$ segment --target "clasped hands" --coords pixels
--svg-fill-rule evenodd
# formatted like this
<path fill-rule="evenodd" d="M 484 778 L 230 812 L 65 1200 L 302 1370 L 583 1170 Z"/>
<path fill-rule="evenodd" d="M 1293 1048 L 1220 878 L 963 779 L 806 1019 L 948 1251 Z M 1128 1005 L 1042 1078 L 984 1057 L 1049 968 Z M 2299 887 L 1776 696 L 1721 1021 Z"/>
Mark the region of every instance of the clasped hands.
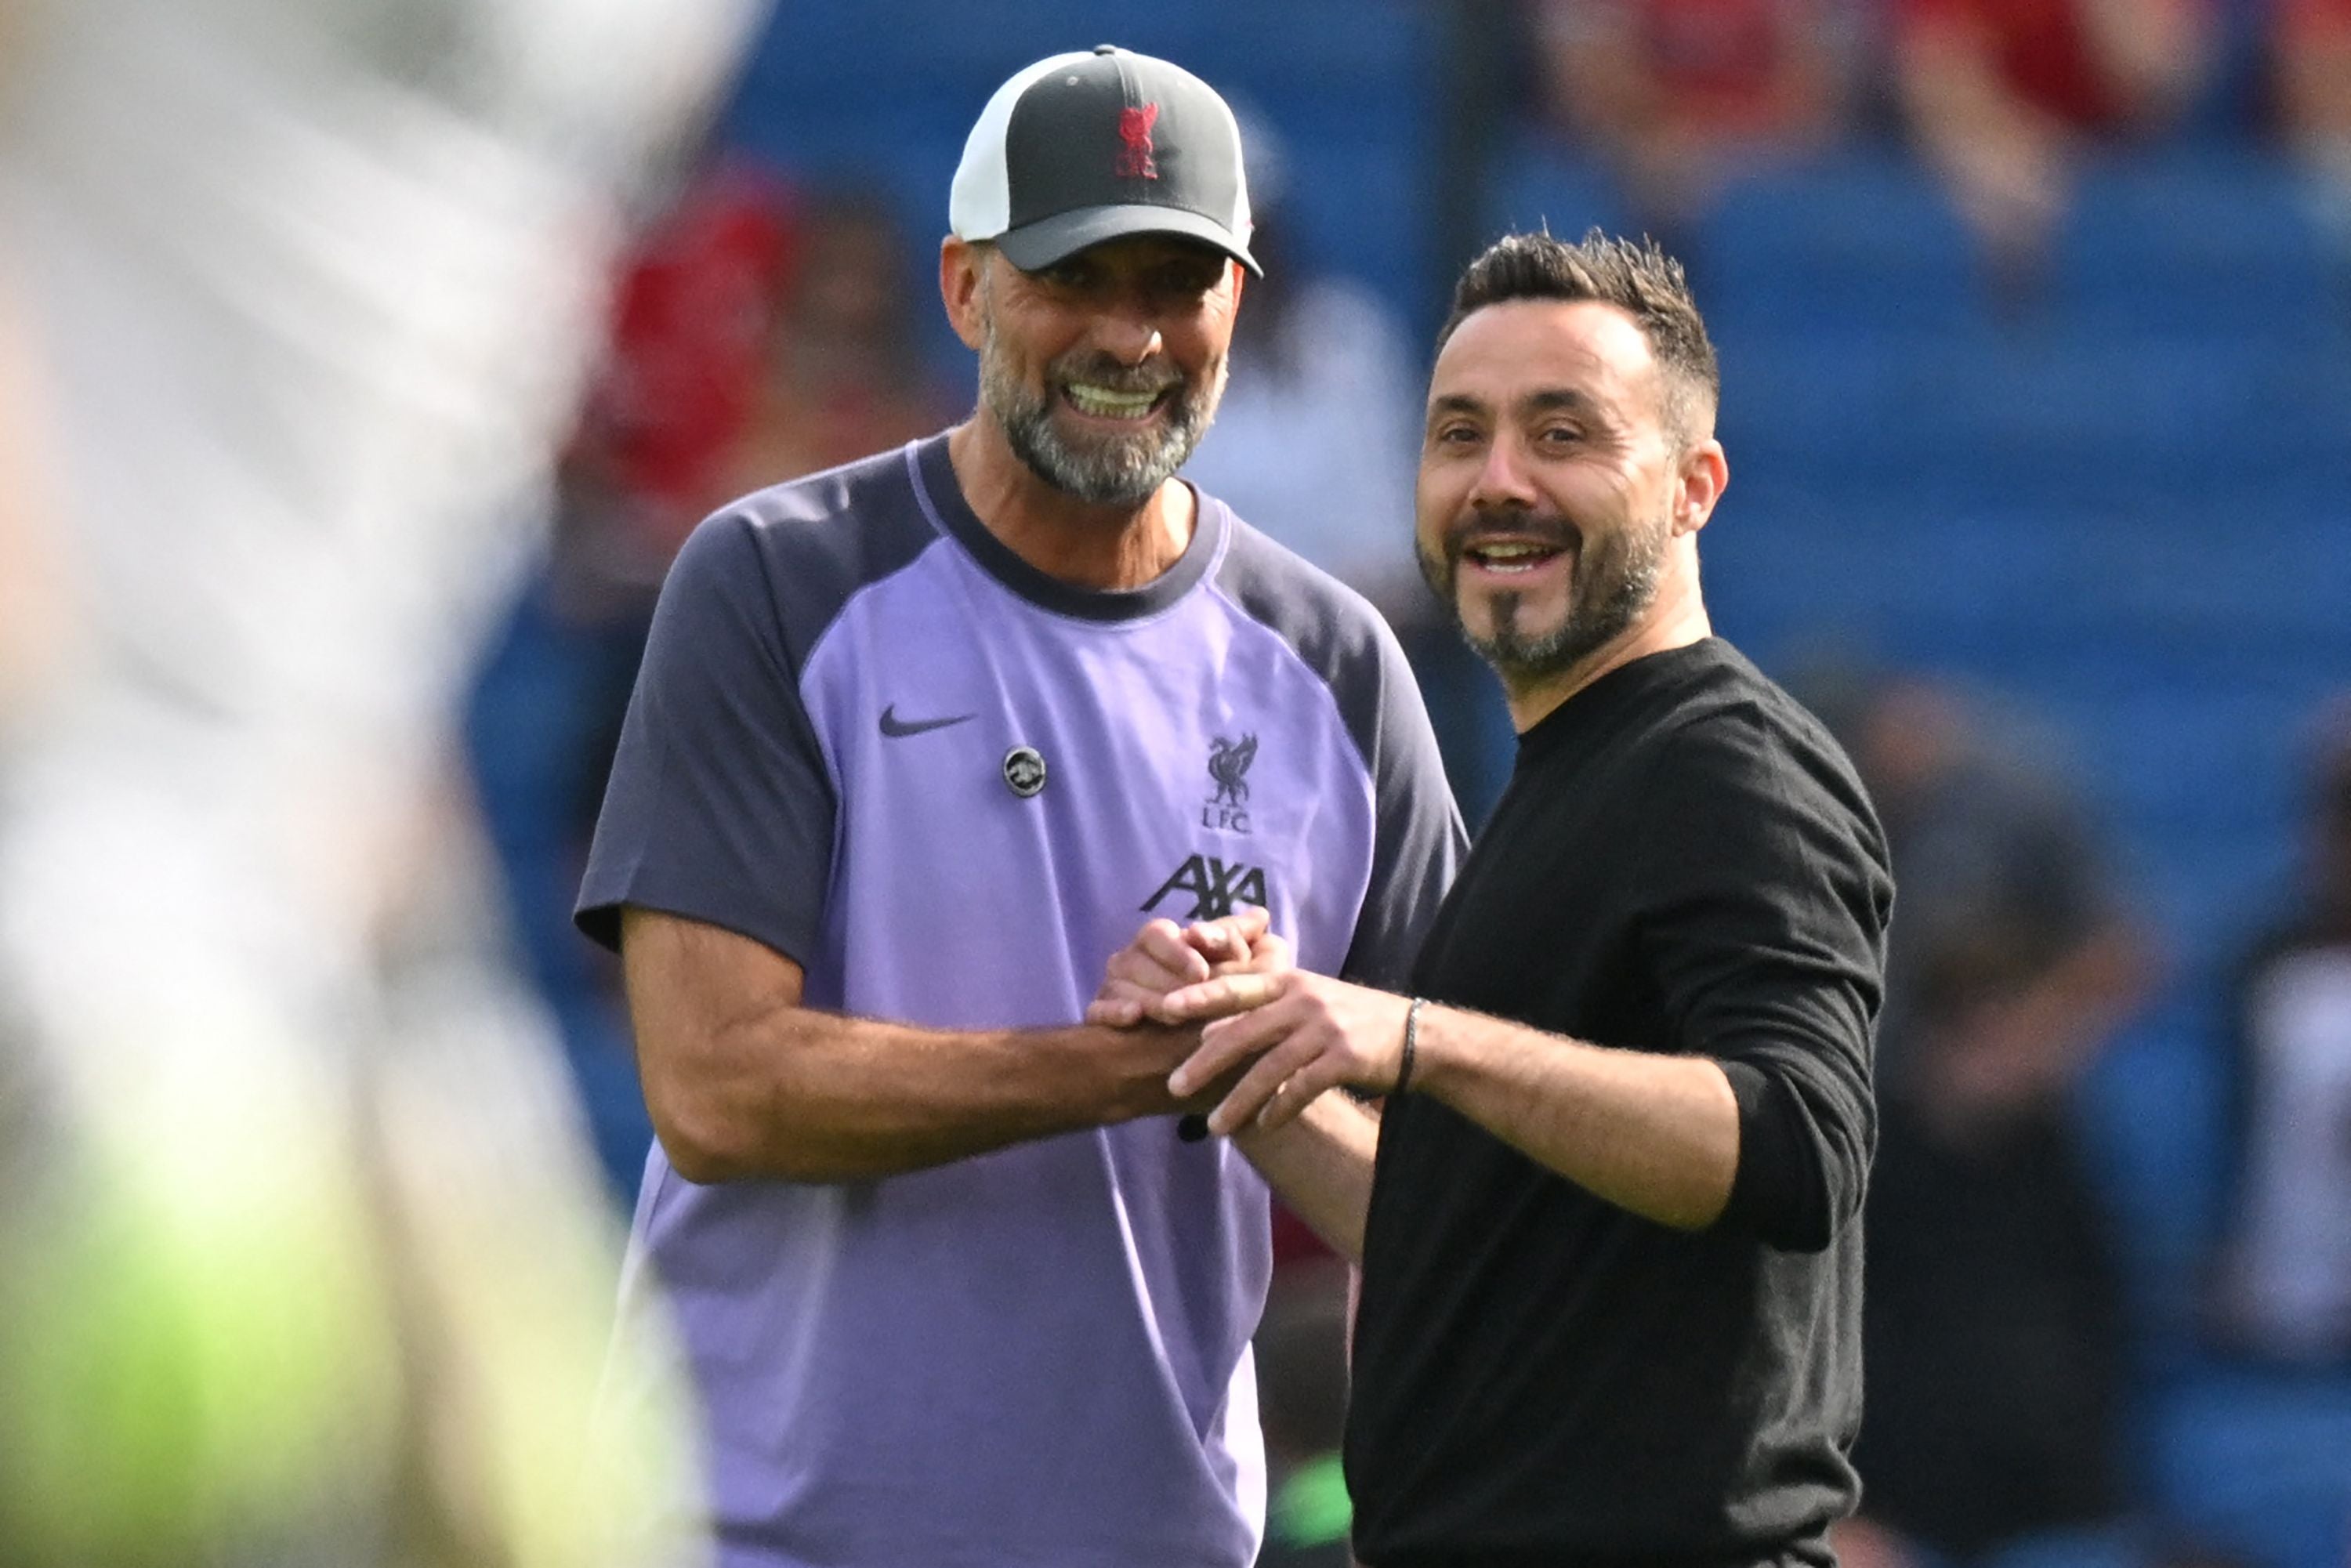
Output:
<path fill-rule="evenodd" d="M 1122 1028 L 1141 1024 L 1202 1025 L 1200 1046 L 1168 1078 L 1169 1092 L 1182 1100 L 1240 1074 L 1207 1117 L 1208 1131 L 1218 1135 L 1285 1125 L 1323 1092 L 1342 1084 L 1380 1094 L 1394 1087 L 1399 1069 L 1408 998 L 1298 969 L 1290 943 L 1271 931 L 1268 911 L 1253 907 L 1234 915 L 1183 926 L 1163 918 L 1146 924 L 1130 945 L 1110 958 L 1103 985 L 1085 1014 L 1089 1023 Z"/>

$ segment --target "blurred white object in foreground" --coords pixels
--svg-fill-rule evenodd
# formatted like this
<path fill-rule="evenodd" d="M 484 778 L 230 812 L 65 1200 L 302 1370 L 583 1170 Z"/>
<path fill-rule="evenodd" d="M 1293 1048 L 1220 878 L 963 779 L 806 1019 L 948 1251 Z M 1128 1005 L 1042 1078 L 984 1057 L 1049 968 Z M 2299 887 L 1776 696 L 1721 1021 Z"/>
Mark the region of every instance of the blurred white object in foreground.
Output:
<path fill-rule="evenodd" d="M 690 1493 L 684 1424 L 583 1437 L 613 1280 L 613 1249 L 541 1030 L 485 946 L 493 925 L 465 885 L 466 831 L 437 775 L 455 689 L 534 538 L 539 485 L 600 328 L 602 269 L 647 167 L 692 134 L 758 7 L 753 0 L 0 0 L 0 283 L 26 328 L 20 353 L 47 475 L 26 523 L 56 576 L 44 610 L 64 628 L 0 734 L 0 1557 L 11 1562 L 640 1564 L 665 1554 L 642 1535 Z"/>

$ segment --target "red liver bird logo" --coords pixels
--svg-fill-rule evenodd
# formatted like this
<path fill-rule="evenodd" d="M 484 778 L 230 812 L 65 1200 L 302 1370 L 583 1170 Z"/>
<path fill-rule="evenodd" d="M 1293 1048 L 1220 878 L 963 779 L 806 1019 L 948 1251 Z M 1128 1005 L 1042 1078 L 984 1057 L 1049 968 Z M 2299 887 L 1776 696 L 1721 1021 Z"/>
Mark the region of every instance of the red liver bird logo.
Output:
<path fill-rule="evenodd" d="M 1122 109 L 1117 125 L 1122 145 L 1114 172 L 1121 178 L 1158 179 L 1158 172 L 1154 160 L 1153 130 L 1161 106 L 1148 102 L 1139 108 Z"/>

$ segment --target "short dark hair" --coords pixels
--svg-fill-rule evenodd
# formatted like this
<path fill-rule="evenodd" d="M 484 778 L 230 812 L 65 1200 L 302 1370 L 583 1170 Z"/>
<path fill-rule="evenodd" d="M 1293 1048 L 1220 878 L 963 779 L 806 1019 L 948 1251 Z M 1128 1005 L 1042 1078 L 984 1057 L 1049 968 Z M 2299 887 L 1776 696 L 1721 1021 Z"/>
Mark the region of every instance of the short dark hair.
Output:
<path fill-rule="evenodd" d="M 1630 315 L 1642 330 L 1667 381 L 1665 417 L 1683 440 L 1692 439 L 1720 402 L 1719 361 L 1681 265 L 1646 236 L 1637 242 L 1607 235 L 1596 227 L 1573 245 L 1543 232 L 1511 234 L 1496 242 L 1468 264 L 1457 285 L 1451 313 L 1437 336 L 1440 350 L 1466 319 L 1481 308 L 1517 300 L 1594 301 L 1616 307 Z"/>

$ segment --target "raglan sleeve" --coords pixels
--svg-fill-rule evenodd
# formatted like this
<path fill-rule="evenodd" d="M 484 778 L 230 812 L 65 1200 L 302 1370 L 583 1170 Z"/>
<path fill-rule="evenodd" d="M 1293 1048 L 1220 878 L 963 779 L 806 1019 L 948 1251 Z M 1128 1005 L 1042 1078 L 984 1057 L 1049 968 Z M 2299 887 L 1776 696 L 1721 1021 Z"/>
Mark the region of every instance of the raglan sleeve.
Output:
<path fill-rule="evenodd" d="M 806 967 L 819 942 L 837 823 L 837 797 L 817 734 L 801 697 L 768 563 L 751 519 L 728 511 L 705 521 L 690 537 L 664 584 L 616 753 L 575 913 L 580 929 L 603 946 L 618 949 L 622 908 L 633 905 L 693 918 L 750 936 Z"/>
<path fill-rule="evenodd" d="M 1881 829 L 1850 772 L 1794 754 L 1784 735 L 1755 715 L 1736 710 L 1687 724 L 1663 751 L 1650 793 L 1654 827 L 1645 837 L 1635 927 L 1641 960 L 1659 986 L 1678 1050 L 1716 1059 L 1729 1080 L 1740 1111 L 1740 1156 L 1732 1193 L 1717 1227 L 1750 1234 L 1780 1250 L 1822 1250 L 1860 1212 L 1876 1134 L 1871 1065 L 1893 889 Z"/>
<path fill-rule="evenodd" d="M 1404 988 L 1423 938 L 1467 851 L 1467 837 L 1448 784 L 1429 718 L 1410 668 L 1393 633 L 1382 623 L 1375 627 L 1376 660 L 1368 665 L 1377 687 L 1365 748 L 1373 777 L 1374 821 L 1370 881 L 1343 970 L 1344 978 L 1390 990 Z"/>

